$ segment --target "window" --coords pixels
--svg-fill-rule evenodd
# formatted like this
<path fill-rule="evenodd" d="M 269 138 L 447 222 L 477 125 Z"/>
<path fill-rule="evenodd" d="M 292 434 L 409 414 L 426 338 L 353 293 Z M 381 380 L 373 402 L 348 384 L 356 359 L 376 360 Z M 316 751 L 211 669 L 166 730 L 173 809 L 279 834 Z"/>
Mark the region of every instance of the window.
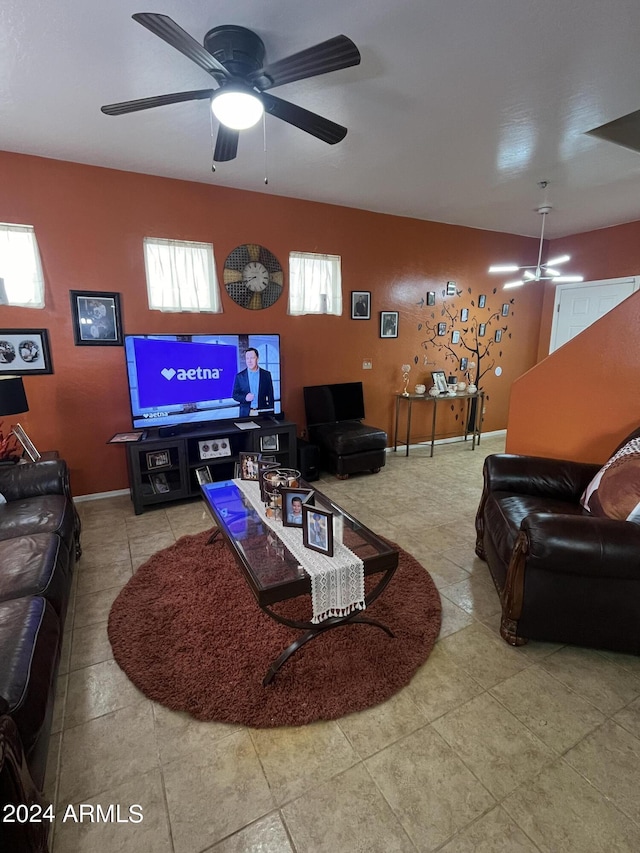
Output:
<path fill-rule="evenodd" d="M 212 244 L 164 239 L 144 238 L 144 250 L 149 308 L 164 311 L 222 312 L 222 308 L 217 278 Z"/>
<path fill-rule="evenodd" d="M 0 304 L 36 308 L 44 308 L 44 282 L 40 256 L 33 226 L 0 223 Z"/>
<path fill-rule="evenodd" d="M 289 302 L 288 313 L 292 315 L 311 314 L 342 314 L 341 256 L 333 255 L 292 252 L 289 257 Z"/>

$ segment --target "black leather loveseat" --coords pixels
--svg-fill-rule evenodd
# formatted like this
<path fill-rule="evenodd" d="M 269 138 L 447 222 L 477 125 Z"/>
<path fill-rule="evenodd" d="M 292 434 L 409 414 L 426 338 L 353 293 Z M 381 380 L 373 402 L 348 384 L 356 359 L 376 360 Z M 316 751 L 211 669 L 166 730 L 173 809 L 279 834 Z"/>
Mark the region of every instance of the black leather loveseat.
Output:
<path fill-rule="evenodd" d="M 67 464 L 62 459 L 0 467 L 0 606 L 0 791 L 5 798 L 14 797 L 18 802 L 32 800 L 43 787 L 63 631 L 75 562 L 80 553 L 80 525 L 71 494 Z M 0 850 L 3 831 L 8 832 L 10 827 L 0 824 Z M 24 788 L 30 781 L 34 784 L 31 791 Z"/>
<path fill-rule="evenodd" d="M 520 645 L 534 639 L 588 646 L 640 654 L 640 524 L 588 511 L 580 502 L 586 488 L 603 468 L 596 464 L 521 455 L 495 454 L 485 459 L 483 492 L 476 518 L 476 554 L 487 562 L 502 602 L 501 636 L 511 645 Z M 640 430 L 636 430 L 619 445 L 614 454 L 640 436 Z M 634 487 L 640 496 L 640 483 L 632 471 Z"/>

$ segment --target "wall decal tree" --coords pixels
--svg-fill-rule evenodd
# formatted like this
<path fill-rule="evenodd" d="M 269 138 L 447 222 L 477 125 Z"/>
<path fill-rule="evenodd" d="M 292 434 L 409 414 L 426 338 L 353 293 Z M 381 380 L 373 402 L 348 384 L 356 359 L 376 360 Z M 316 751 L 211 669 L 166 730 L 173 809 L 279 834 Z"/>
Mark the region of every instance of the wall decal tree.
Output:
<path fill-rule="evenodd" d="M 443 288 L 441 306 L 431 310 L 423 321 L 418 324 L 418 332 L 423 330 L 426 336 L 420 345 L 428 354 L 432 347 L 450 365 L 454 373 L 463 373 L 471 383 L 480 388 L 482 377 L 496 366 L 496 359 L 503 356 L 504 346 L 511 338 L 508 321 L 513 314 L 514 297 L 495 308 L 495 298 L 490 300 L 485 294 L 468 300 L 469 308 L 458 300 L 463 294 L 463 290 L 458 290 L 455 297 L 447 297 Z M 438 325 L 446 324 L 446 335 L 438 334 Z M 498 288 L 494 288 L 490 296 L 496 297 Z M 467 361 L 466 369 L 460 365 L 465 357 Z M 472 297 L 472 290 L 469 286 L 467 293 Z"/>

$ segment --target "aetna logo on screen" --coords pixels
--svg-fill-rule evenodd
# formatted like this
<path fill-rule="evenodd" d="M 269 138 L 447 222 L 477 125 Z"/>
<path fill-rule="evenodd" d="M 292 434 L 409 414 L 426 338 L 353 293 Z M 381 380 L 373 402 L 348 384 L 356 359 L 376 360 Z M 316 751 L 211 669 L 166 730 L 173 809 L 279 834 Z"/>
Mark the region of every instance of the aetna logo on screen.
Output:
<path fill-rule="evenodd" d="M 134 340 L 138 379 L 139 404 L 143 408 L 161 408 L 173 405 L 189 404 L 198 401 L 227 399 L 231 397 L 234 381 L 238 368 L 237 348 L 231 345 L 201 342 L 155 340 L 151 338 Z"/>
<path fill-rule="evenodd" d="M 169 381 L 176 377 L 178 381 L 208 379 L 220 379 L 220 370 L 216 368 L 204 368 L 199 367 L 187 370 L 183 369 L 165 368 L 159 372 Z"/>

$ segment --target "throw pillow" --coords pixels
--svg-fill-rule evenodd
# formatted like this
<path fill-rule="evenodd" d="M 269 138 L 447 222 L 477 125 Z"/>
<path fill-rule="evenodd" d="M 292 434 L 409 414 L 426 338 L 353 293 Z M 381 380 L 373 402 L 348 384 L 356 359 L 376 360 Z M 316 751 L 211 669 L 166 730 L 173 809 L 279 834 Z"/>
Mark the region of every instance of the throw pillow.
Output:
<path fill-rule="evenodd" d="M 640 523 L 640 438 L 634 438 L 624 445 L 599 471 L 585 490 L 581 498 L 581 505 L 595 516 L 606 517 Z"/>

